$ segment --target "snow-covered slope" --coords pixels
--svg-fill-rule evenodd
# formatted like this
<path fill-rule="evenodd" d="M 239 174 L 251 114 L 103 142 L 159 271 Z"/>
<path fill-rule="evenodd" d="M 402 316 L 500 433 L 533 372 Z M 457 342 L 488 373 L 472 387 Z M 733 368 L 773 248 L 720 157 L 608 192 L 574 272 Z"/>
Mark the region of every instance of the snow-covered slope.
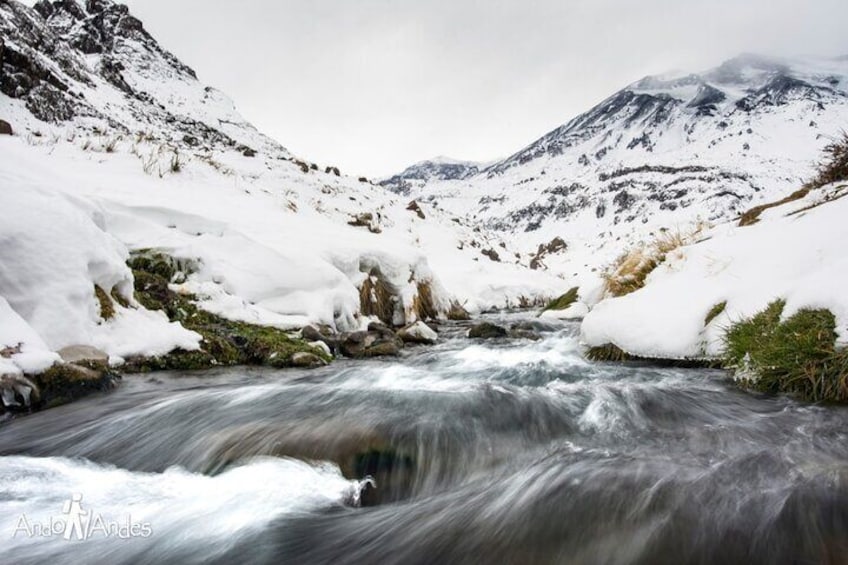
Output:
<path fill-rule="evenodd" d="M 131 302 L 132 275 L 125 265 L 130 250 L 159 248 L 192 265 L 193 271 L 179 289 L 196 294 L 205 308 L 230 318 L 292 328 L 316 321 L 347 330 L 368 322 L 361 314 L 360 287 L 367 278 L 383 280 L 392 291 L 395 323 L 415 320 L 424 291 L 437 312 L 445 312 L 454 299 L 471 311 L 556 294 L 563 281 L 492 257 L 496 248 L 503 257 L 511 256 L 507 242 L 427 204 L 416 206 L 376 185 L 300 160 L 245 121 L 225 96 L 197 81 L 195 73 L 158 45 L 124 6 L 104 0 L 38 2 L 34 8 L 6 0 L 0 2 L 0 119 L 10 123 L 16 135 L 0 137 L 0 350 L 6 350 L 0 371 L 35 370 L 56 358 L 50 353 L 70 344 L 96 345 L 115 357 L 160 353 L 173 347 L 194 348 L 200 337 Z M 94 287 L 130 303 L 109 320 L 102 319 Z"/>
<path fill-rule="evenodd" d="M 584 319 L 582 327 L 584 341 L 591 346 L 614 345 L 633 355 L 664 358 L 693 358 L 721 355 L 725 330 L 733 323 L 756 314 L 778 298 L 787 301 L 782 315 L 787 318 L 801 308 L 822 308 L 830 310 L 836 318 L 838 335 L 842 343 L 848 343 L 848 299 L 844 287 L 845 275 L 848 271 L 848 254 L 844 251 L 848 228 L 845 219 L 848 214 L 848 183 L 836 183 L 811 192 L 805 198 L 765 211 L 757 224 L 742 227 L 728 222 L 704 234 L 705 241 L 678 249 L 648 277 L 645 287 L 625 296 L 600 301 Z M 707 322 L 707 313 L 724 301 L 727 305 L 717 317 Z"/>
<path fill-rule="evenodd" d="M 720 222 L 756 204 L 792 190 L 811 174 L 822 147 L 848 126 L 848 59 L 809 59 L 784 61 L 745 54 L 705 73 L 646 78 L 629 86 L 511 156 L 464 180 L 432 180 L 422 185 L 411 185 L 410 196 L 465 216 L 470 220 L 503 232 L 527 254 L 558 235 L 569 245 L 569 251 L 547 266 L 569 272 L 600 266 L 640 239 L 650 239 L 659 229 L 685 230 L 694 222 Z"/>

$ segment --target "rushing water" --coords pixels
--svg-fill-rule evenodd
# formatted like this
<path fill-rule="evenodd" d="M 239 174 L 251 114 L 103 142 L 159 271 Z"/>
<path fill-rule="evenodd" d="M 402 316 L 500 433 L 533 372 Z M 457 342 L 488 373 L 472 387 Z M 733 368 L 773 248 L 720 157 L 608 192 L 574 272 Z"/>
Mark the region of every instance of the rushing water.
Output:
<path fill-rule="evenodd" d="M 458 336 L 458 327 L 439 346 L 411 351 L 399 361 L 344 362 L 313 372 L 231 369 L 191 375 L 166 374 L 128 378 L 116 392 L 9 422 L 0 429 L 0 563 L 848 563 L 848 410 L 739 393 L 719 372 L 592 364 L 581 358 L 575 326 L 546 328 L 544 341 L 473 342 Z M 75 510 L 66 506 L 75 493 L 82 495 L 83 522 L 101 520 L 85 541 L 61 537 Z M 37 526 L 52 521 L 59 535 L 38 535 Z"/>

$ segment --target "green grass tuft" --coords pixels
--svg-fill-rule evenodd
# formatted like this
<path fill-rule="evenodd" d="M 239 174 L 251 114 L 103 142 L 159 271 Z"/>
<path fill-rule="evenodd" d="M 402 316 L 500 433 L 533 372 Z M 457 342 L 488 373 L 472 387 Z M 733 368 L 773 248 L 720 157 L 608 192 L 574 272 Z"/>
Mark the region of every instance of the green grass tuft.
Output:
<path fill-rule="evenodd" d="M 764 392 L 792 394 L 809 401 L 848 402 L 848 350 L 836 347 L 836 323 L 832 312 L 822 309 L 803 309 L 781 322 L 785 301 L 779 300 L 768 305 L 766 309 L 750 318 L 733 324 L 725 334 L 724 366 L 736 370 L 736 380 L 745 387 Z"/>
<path fill-rule="evenodd" d="M 723 301 L 714 305 L 707 314 L 705 318 L 704 325 L 708 326 L 711 322 L 725 311 L 727 305 L 727 301 Z"/>
<path fill-rule="evenodd" d="M 543 311 L 554 310 L 564 310 L 571 306 L 579 297 L 579 287 L 573 287 L 566 293 L 547 304 Z"/>

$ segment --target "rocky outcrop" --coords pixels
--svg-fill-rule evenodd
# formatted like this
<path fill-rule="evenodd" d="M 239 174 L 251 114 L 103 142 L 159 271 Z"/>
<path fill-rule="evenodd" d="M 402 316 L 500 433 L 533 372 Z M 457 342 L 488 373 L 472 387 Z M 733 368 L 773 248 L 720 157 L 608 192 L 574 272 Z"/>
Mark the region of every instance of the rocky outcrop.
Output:
<path fill-rule="evenodd" d="M 11 125 L 7 122 L 3 120 L 0 120 L 0 135 L 13 135 L 13 129 Z"/>

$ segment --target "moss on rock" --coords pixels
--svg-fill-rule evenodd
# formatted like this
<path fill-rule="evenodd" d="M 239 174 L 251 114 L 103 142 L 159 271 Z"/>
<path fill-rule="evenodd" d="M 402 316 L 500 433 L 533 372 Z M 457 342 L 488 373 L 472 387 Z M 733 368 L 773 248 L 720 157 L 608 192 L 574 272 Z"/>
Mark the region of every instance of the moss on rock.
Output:
<path fill-rule="evenodd" d="M 599 362 L 620 362 L 634 360 L 635 358 L 614 344 L 609 343 L 604 345 L 591 347 L 586 351 L 586 356 L 589 360 Z"/>
<path fill-rule="evenodd" d="M 31 377 L 34 383 L 39 386 L 40 396 L 39 408 L 48 408 L 61 405 L 96 392 L 111 390 L 119 376 L 106 369 L 94 369 L 73 364 L 56 364 L 42 373 Z"/>
<path fill-rule="evenodd" d="M 159 357 L 129 359 L 126 366 L 127 371 L 180 370 L 191 370 L 207 368 L 213 366 L 227 366 L 243 364 L 277 367 L 294 367 L 293 355 L 300 352 L 313 354 L 327 363 L 332 359 L 323 349 L 309 345 L 306 341 L 291 337 L 281 329 L 225 319 L 202 309 L 196 305 L 194 296 L 175 292 L 170 289 L 168 276 L 173 277 L 175 271 L 167 266 L 174 264 L 164 259 L 154 260 L 146 259 L 142 261 L 130 261 L 130 266 L 141 267 L 133 269 L 135 281 L 135 295 L 138 302 L 150 310 L 162 310 L 172 322 L 178 322 L 187 329 L 196 332 L 202 336 L 199 350 L 191 351 L 177 350 Z"/>

